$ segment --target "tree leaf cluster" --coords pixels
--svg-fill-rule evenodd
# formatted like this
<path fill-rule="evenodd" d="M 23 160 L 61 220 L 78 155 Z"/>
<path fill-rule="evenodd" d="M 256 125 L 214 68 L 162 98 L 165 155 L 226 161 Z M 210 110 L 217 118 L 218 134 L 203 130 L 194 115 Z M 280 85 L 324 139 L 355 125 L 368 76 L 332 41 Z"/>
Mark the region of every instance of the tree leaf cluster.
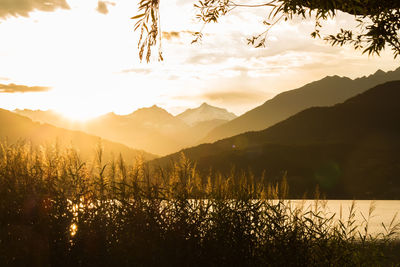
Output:
<path fill-rule="evenodd" d="M 281 20 L 291 20 L 296 17 L 315 19 L 315 28 L 310 36 L 314 38 L 322 38 L 333 46 L 351 45 L 355 50 L 359 50 L 370 55 L 379 55 L 386 48 L 390 48 L 395 59 L 400 53 L 400 42 L 399 38 L 400 28 L 400 1 L 396 0 L 273 0 L 255 4 L 243 4 L 230 0 L 200 0 L 194 6 L 197 11 L 196 18 L 205 25 L 209 23 L 218 23 L 220 18 L 226 15 L 234 9 L 246 7 L 255 8 L 269 8 L 266 12 L 266 19 L 262 22 L 265 26 L 266 30 L 247 39 L 248 43 L 255 47 L 264 47 L 267 39 L 267 35 L 270 29 Z M 159 33 L 159 0 L 142 0 L 139 4 L 138 15 L 132 18 L 138 19 L 135 29 L 141 28 L 141 38 L 145 32 L 148 38 L 139 41 L 139 55 L 142 60 L 144 50 L 148 51 L 146 58 L 149 62 L 152 47 L 161 42 L 161 38 L 156 38 Z M 355 20 L 358 24 L 356 29 L 341 29 L 338 33 L 322 36 L 323 21 L 337 16 L 340 11 L 353 15 Z M 201 31 L 195 33 L 193 43 L 200 41 L 203 36 Z M 162 60 L 161 52 L 159 48 L 159 60 Z"/>

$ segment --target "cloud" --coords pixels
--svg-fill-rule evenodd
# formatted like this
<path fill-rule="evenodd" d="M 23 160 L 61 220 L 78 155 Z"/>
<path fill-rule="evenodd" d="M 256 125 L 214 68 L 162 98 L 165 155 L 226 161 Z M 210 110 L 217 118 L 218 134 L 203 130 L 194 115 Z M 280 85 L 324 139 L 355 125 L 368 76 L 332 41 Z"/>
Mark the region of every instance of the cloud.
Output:
<path fill-rule="evenodd" d="M 170 32 L 162 32 L 162 38 L 168 40 L 170 40 L 174 38 L 180 38 L 180 32 L 172 31 Z"/>
<path fill-rule="evenodd" d="M 231 57 L 236 57 L 236 55 L 232 53 L 231 55 L 228 55 L 224 52 L 220 52 L 220 53 L 212 51 L 208 52 L 203 52 L 201 51 L 194 54 L 188 56 L 184 63 L 187 64 L 203 65 L 210 64 L 218 64 L 222 63 L 226 61 Z"/>
<path fill-rule="evenodd" d="M 174 99 L 181 100 L 190 100 L 188 101 L 197 100 L 208 101 L 212 103 L 222 103 L 230 105 L 257 103 L 266 99 L 268 95 L 267 93 L 258 91 L 253 89 L 254 90 L 248 90 L 237 88 L 232 90 L 216 91 L 210 91 L 206 92 L 196 95 L 182 95 L 173 97 Z"/>
<path fill-rule="evenodd" d="M 187 34 L 192 35 L 195 33 L 192 31 L 185 30 L 186 31 L 175 31 L 165 32 L 167 31 L 162 32 L 162 38 L 168 40 L 177 39 L 181 38 L 183 34 Z"/>
<path fill-rule="evenodd" d="M 201 96 L 201 97 L 210 101 L 224 102 L 229 104 L 246 103 L 258 102 L 260 99 L 264 99 L 265 96 L 259 92 L 257 92 L 251 91 L 247 92 L 245 90 L 241 91 L 236 91 L 208 92 L 202 95 Z"/>
<path fill-rule="evenodd" d="M 28 17 L 30 12 L 37 10 L 50 12 L 55 10 L 59 8 L 64 9 L 70 9 L 69 5 L 67 4 L 66 0 L 0 0 L 0 18 L 6 18 L 12 16 L 16 17 L 21 16 Z"/>
<path fill-rule="evenodd" d="M 193 2 L 195 1 L 191 0 L 177 0 L 176 3 L 176 5 L 181 6 L 186 5 L 190 4 L 188 5 L 193 5 Z"/>
<path fill-rule="evenodd" d="M 17 93 L 36 92 L 43 92 L 48 91 L 52 88 L 48 87 L 38 86 L 32 86 L 32 87 L 24 85 L 18 85 L 11 83 L 7 85 L 5 84 L 0 84 L 0 93 Z"/>
<path fill-rule="evenodd" d="M 271 28 L 267 37 L 266 47 L 256 49 L 247 44 L 246 38 L 260 33 L 265 30 L 257 16 L 252 15 L 242 10 L 242 12 L 233 13 L 226 17 L 226 21 L 221 21 L 219 25 L 212 25 L 204 31 L 209 34 L 203 38 L 202 47 L 187 56 L 185 60 L 185 64 L 201 65 L 230 64 L 242 64 L 246 66 L 253 61 L 260 59 L 274 58 L 278 55 L 282 56 L 289 54 L 300 53 L 310 55 L 323 54 L 327 56 L 334 55 L 337 57 L 338 52 L 345 50 L 347 47 L 332 47 L 322 40 L 310 38 L 310 34 L 314 29 L 314 22 L 310 20 L 283 21 Z M 321 33 L 323 36 L 336 33 L 341 28 L 351 28 L 353 17 L 341 14 L 337 18 L 341 21 L 327 22 Z M 235 29 L 228 31 L 222 31 L 222 27 L 230 27 Z M 269 62 L 282 67 L 284 62 Z M 268 68 L 271 64 L 261 64 L 262 66 Z M 246 18 L 249 20 L 247 23 Z"/>
<path fill-rule="evenodd" d="M 129 73 L 144 74 L 144 75 L 149 74 L 153 71 L 151 68 L 133 68 L 129 69 L 126 69 L 121 71 L 120 73 L 124 73 L 125 74 Z"/>
<path fill-rule="evenodd" d="M 96 9 L 98 12 L 105 15 L 109 13 L 108 6 L 109 5 L 115 6 L 115 3 L 106 1 L 98 1 L 98 5 Z"/>

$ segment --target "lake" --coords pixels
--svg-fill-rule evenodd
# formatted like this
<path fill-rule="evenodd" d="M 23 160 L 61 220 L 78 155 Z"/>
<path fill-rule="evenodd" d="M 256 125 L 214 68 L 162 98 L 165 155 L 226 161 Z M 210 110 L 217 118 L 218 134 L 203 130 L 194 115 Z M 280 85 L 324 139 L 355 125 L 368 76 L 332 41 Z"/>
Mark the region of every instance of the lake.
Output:
<path fill-rule="evenodd" d="M 355 200 L 355 215 L 354 219 L 357 221 L 356 225 L 360 225 L 364 220 L 364 216 L 367 220 L 371 205 L 376 206 L 369 220 L 369 228 L 368 233 L 374 234 L 385 233 L 385 228 L 381 225 L 389 226 L 396 214 L 399 214 L 394 221 L 396 223 L 400 223 L 400 200 Z M 331 216 L 335 214 L 335 219 L 339 219 L 341 214 L 342 221 L 347 221 L 353 200 L 326 200 L 326 204 L 324 201 L 319 201 L 318 205 L 325 205 L 325 211 L 327 212 L 327 216 Z M 289 200 L 294 207 L 303 205 L 305 209 L 310 207 L 315 208 L 315 200 Z M 358 229 L 363 233 L 364 229 Z M 400 237 L 399 232 L 396 237 Z"/>

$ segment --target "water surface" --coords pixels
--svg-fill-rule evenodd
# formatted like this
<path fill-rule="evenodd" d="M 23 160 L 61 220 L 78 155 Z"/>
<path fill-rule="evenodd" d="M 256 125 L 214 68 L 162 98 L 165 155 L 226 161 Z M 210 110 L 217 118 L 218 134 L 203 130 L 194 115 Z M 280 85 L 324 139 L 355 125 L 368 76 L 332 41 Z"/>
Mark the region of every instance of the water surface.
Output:
<path fill-rule="evenodd" d="M 362 233 L 364 231 L 365 221 L 369 219 L 368 228 L 368 232 L 375 235 L 380 233 L 385 234 L 385 229 L 382 224 L 382 223 L 388 228 L 393 219 L 396 214 L 399 214 L 395 219 L 393 223 L 399 223 L 400 221 L 400 200 L 379 200 L 375 201 L 371 200 L 355 200 L 355 216 L 356 224 L 363 227 L 359 229 Z M 322 201 L 318 201 L 318 206 L 325 206 L 326 216 L 330 216 L 335 215 L 335 219 L 340 219 L 344 222 L 348 220 L 349 214 L 353 201 L 354 200 L 326 200 L 326 202 Z M 304 208 L 311 208 L 315 209 L 316 201 L 314 200 L 291 200 L 292 205 L 297 206 L 304 205 Z M 369 217 L 369 213 L 371 205 L 375 208 Z M 398 233 L 396 237 L 400 237 L 400 233 Z"/>

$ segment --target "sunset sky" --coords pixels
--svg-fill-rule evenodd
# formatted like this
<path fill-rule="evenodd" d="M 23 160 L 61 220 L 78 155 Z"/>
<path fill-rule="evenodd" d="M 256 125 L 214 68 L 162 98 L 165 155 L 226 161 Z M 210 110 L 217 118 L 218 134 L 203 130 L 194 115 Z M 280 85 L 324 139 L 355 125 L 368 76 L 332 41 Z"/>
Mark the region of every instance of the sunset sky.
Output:
<path fill-rule="evenodd" d="M 193 108 L 204 102 L 228 109 L 238 115 L 261 104 L 281 91 L 293 89 L 328 75 L 347 76 L 353 78 L 373 73 L 379 68 L 386 71 L 396 69 L 399 65 L 389 50 L 378 57 L 369 57 L 349 48 L 331 47 L 323 41 L 312 39 L 313 22 L 298 19 L 277 24 L 270 32 L 266 48 L 256 49 L 246 45 L 246 38 L 263 31 L 262 21 L 267 13 L 267 9 L 239 9 L 225 17 L 218 24 L 205 26 L 203 43 L 191 45 L 192 36 L 190 32 L 198 31 L 203 25 L 195 20 L 194 0 L 161 0 L 161 26 L 164 33 L 163 46 L 164 62 L 140 63 L 138 59 L 137 44 L 138 33 L 133 31 L 134 22 L 129 18 L 137 14 L 137 0 L 113 0 L 102 2 L 94 0 L 0 0 L 0 108 L 53 109 L 73 118 L 86 118 L 113 111 L 119 114 L 127 114 L 139 108 L 156 104 L 175 114 L 187 108 Z M 342 14 L 336 19 L 325 22 L 324 33 L 334 33 L 341 27 L 347 27 L 354 24 L 353 17 Z"/>

